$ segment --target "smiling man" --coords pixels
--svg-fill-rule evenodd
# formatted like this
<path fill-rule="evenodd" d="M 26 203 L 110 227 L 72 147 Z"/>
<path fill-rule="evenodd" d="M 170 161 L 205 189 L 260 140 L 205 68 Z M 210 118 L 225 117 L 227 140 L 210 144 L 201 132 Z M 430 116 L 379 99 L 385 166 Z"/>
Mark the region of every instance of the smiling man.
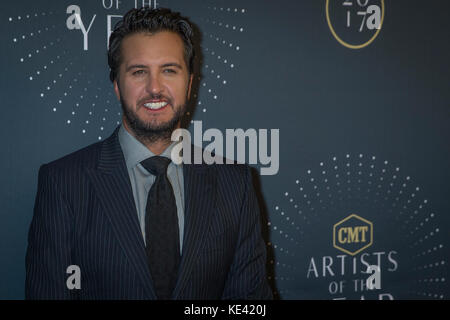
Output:
<path fill-rule="evenodd" d="M 159 154 L 167 147 L 172 133 L 175 129 L 180 127 L 180 121 L 186 110 L 186 103 L 190 96 L 193 75 L 188 68 L 188 63 L 185 59 L 183 42 L 179 34 L 169 31 L 160 31 L 156 33 L 141 32 L 130 35 L 123 39 L 120 60 L 117 77 L 113 80 L 116 94 L 122 105 L 124 116 L 124 128 L 147 146 L 152 152 Z"/>
<path fill-rule="evenodd" d="M 193 78 L 194 52 L 192 27 L 186 19 L 167 9 L 142 8 L 129 11 L 111 34 L 108 56 L 111 80 L 123 110 L 122 123 L 109 138 L 40 167 L 34 214 L 29 233 L 26 261 L 26 298 L 31 299 L 272 299 L 272 294 L 266 278 L 266 250 L 261 234 L 260 214 L 251 180 L 250 168 L 245 165 L 176 164 L 169 159 L 174 143 L 170 139 L 172 132 L 179 127 L 190 97 Z M 69 283 L 72 276 L 66 270 L 78 270 L 78 283 L 75 287 Z"/>

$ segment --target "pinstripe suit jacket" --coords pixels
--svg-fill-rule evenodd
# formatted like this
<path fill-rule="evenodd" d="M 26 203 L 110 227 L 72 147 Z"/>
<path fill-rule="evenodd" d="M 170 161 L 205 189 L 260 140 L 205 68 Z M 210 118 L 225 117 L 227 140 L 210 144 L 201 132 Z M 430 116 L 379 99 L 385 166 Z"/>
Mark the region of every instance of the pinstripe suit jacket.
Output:
<path fill-rule="evenodd" d="M 110 137 L 41 167 L 39 171 L 38 187 L 33 216 L 29 232 L 26 259 L 26 279 L 25 290 L 27 299 L 156 299 L 145 251 L 145 246 L 140 230 L 130 182 L 116 130 Z M 272 295 L 266 279 L 266 251 L 261 235 L 261 226 L 258 206 L 252 185 L 249 167 L 245 165 L 185 165 L 183 166 L 185 195 L 185 231 L 182 257 L 176 286 L 173 293 L 172 299 L 271 299 Z M 78 265 L 81 271 L 81 289 L 68 289 L 66 282 L 70 275 L 66 271 L 69 265 Z"/>

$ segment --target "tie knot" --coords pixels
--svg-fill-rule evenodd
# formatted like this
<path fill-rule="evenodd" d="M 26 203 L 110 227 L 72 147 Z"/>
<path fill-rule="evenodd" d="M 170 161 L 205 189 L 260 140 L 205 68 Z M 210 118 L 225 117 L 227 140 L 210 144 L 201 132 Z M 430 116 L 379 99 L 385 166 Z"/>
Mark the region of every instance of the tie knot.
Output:
<path fill-rule="evenodd" d="M 160 156 L 153 156 L 142 161 L 141 164 L 144 168 L 152 174 L 156 176 L 163 175 L 161 174 L 166 174 L 168 166 L 172 160 L 168 158 Z"/>

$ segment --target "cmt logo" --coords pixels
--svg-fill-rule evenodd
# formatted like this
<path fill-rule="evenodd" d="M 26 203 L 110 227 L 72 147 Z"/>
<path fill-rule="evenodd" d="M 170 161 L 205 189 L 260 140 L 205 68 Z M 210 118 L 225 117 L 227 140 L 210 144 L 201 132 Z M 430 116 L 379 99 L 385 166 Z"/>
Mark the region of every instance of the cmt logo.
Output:
<path fill-rule="evenodd" d="M 353 256 L 372 245 L 373 239 L 373 224 L 369 221 L 355 214 L 353 214 L 336 223 L 333 227 L 333 246 L 337 249 Z"/>

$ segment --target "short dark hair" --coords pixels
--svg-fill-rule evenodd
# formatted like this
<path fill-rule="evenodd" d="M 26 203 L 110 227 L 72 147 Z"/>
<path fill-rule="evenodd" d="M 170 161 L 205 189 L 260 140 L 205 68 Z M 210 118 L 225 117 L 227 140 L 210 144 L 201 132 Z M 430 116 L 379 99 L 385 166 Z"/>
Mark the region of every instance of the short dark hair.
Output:
<path fill-rule="evenodd" d="M 133 9 L 127 12 L 121 21 L 116 24 L 112 33 L 109 38 L 108 61 L 110 69 L 110 80 L 113 82 L 117 77 L 119 68 L 121 61 L 121 44 L 123 39 L 128 35 L 144 32 L 156 33 L 162 31 L 170 31 L 179 35 L 183 41 L 184 45 L 184 54 L 189 73 L 192 74 L 194 69 L 194 62 L 195 52 L 193 42 L 193 38 L 194 32 L 191 24 L 187 18 L 183 17 L 177 12 L 173 12 L 169 9 L 165 8 L 159 8 L 153 9 L 149 7 L 144 7 L 139 9 Z"/>

